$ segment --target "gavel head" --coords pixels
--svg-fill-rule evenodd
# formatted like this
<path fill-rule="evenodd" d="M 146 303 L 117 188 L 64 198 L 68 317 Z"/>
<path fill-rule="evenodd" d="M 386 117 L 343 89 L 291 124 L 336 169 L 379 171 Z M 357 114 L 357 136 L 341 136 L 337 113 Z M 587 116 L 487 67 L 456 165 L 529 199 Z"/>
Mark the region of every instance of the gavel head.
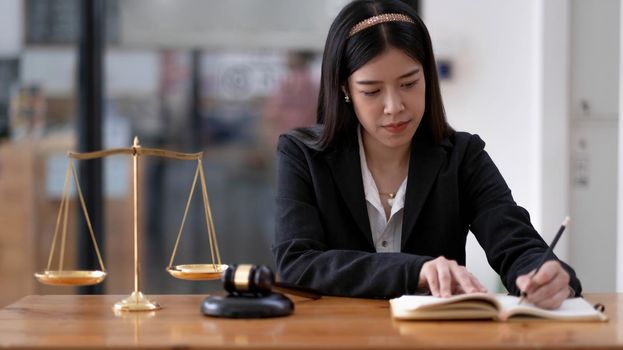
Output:
<path fill-rule="evenodd" d="M 226 270 L 222 276 L 223 288 L 232 295 L 247 295 L 264 296 L 270 294 L 275 280 L 274 274 L 270 268 L 264 265 L 259 265 L 242 264 L 238 265 L 230 265 Z"/>

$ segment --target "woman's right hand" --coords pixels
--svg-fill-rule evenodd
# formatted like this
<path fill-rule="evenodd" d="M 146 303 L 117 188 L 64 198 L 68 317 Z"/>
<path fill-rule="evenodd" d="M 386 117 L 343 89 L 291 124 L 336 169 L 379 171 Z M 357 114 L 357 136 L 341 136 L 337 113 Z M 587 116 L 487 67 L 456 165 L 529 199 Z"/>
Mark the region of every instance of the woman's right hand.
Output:
<path fill-rule="evenodd" d="M 423 264 L 419 277 L 418 289 L 428 289 L 432 295 L 436 297 L 448 297 L 455 294 L 482 292 L 487 292 L 486 288 L 481 284 L 475 276 L 468 271 L 465 267 L 460 265 L 455 260 L 449 260 L 442 256 Z"/>

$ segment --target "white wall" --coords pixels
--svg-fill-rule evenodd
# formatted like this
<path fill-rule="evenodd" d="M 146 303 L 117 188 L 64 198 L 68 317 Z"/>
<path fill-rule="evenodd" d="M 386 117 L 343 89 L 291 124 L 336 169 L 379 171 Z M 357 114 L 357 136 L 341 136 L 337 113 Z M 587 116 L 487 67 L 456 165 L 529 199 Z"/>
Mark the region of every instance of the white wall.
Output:
<path fill-rule="evenodd" d="M 570 109 L 571 125 L 570 140 L 571 164 L 570 202 L 572 222 L 569 232 L 571 259 L 586 292 L 612 292 L 616 290 L 616 257 L 617 193 L 617 148 L 619 96 L 619 0 L 572 0 L 572 8 L 570 84 Z"/>
<path fill-rule="evenodd" d="M 541 218 L 540 223 L 540 232 L 548 244 L 553 239 L 564 218 L 569 215 L 569 73 L 570 60 L 569 53 L 570 32 L 569 32 L 571 8 L 568 0 L 549 0 L 538 3 L 537 10 L 539 18 L 539 29 L 535 35 L 539 46 L 538 69 L 539 88 L 535 92 L 535 97 L 539 106 L 537 113 L 540 125 L 540 133 L 535 156 L 540 159 L 539 194 Z M 558 257 L 569 262 L 569 231 L 560 240 L 555 251 Z"/>
<path fill-rule="evenodd" d="M 487 144 L 487 149 L 512 189 L 516 200 L 531 211 L 537 225 L 540 221 L 538 186 L 539 162 L 536 148 L 539 132 L 539 100 L 535 92 L 540 90 L 539 65 L 540 48 L 537 39 L 539 24 L 536 1 L 516 0 L 502 2 L 495 0 L 476 0 L 467 2 L 458 0 L 436 0 L 423 2 L 423 18 L 429 29 L 438 58 L 449 58 L 453 63 L 454 77 L 442 83 L 442 91 L 449 122 L 457 129 L 479 134 Z"/>

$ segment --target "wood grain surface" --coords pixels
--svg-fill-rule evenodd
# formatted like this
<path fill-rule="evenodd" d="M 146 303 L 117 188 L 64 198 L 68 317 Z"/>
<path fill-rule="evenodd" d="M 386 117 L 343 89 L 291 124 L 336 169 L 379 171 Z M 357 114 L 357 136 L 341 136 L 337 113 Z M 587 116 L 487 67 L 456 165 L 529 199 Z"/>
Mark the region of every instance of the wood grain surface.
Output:
<path fill-rule="evenodd" d="M 112 304 L 126 296 L 114 295 L 82 296 L 74 295 L 28 296 L 0 310 L 0 348 L 39 349 L 70 348 L 101 349 L 105 348 L 124 349 L 140 348 L 163 349 L 414 349 L 567 349 L 571 348 L 610 349 L 623 348 L 623 326 L 620 322 L 623 312 L 623 294 L 589 294 L 585 297 L 593 303 L 604 303 L 610 321 L 606 323 L 588 322 L 520 321 L 516 322 L 468 321 L 420 322 L 392 320 L 388 301 L 329 297 L 313 300 L 295 297 L 295 313 L 287 317 L 257 320 L 222 319 L 203 316 L 200 311 L 200 305 L 205 295 L 174 295 L 148 296 L 163 306 L 163 310 L 152 312 L 114 314 Z"/>

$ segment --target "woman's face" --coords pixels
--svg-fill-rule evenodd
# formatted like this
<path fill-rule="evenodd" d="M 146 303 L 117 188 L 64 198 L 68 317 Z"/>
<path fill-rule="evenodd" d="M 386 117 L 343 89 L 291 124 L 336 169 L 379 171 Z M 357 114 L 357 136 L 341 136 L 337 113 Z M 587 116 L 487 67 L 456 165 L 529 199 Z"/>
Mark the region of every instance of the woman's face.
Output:
<path fill-rule="evenodd" d="M 395 148 L 409 145 L 421 121 L 425 108 L 425 78 L 421 64 L 407 55 L 402 51 L 390 46 L 388 49 L 352 73 L 347 82 L 347 92 L 351 99 L 358 119 L 363 128 L 362 136 L 366 145 L 377 147 Z"/>

